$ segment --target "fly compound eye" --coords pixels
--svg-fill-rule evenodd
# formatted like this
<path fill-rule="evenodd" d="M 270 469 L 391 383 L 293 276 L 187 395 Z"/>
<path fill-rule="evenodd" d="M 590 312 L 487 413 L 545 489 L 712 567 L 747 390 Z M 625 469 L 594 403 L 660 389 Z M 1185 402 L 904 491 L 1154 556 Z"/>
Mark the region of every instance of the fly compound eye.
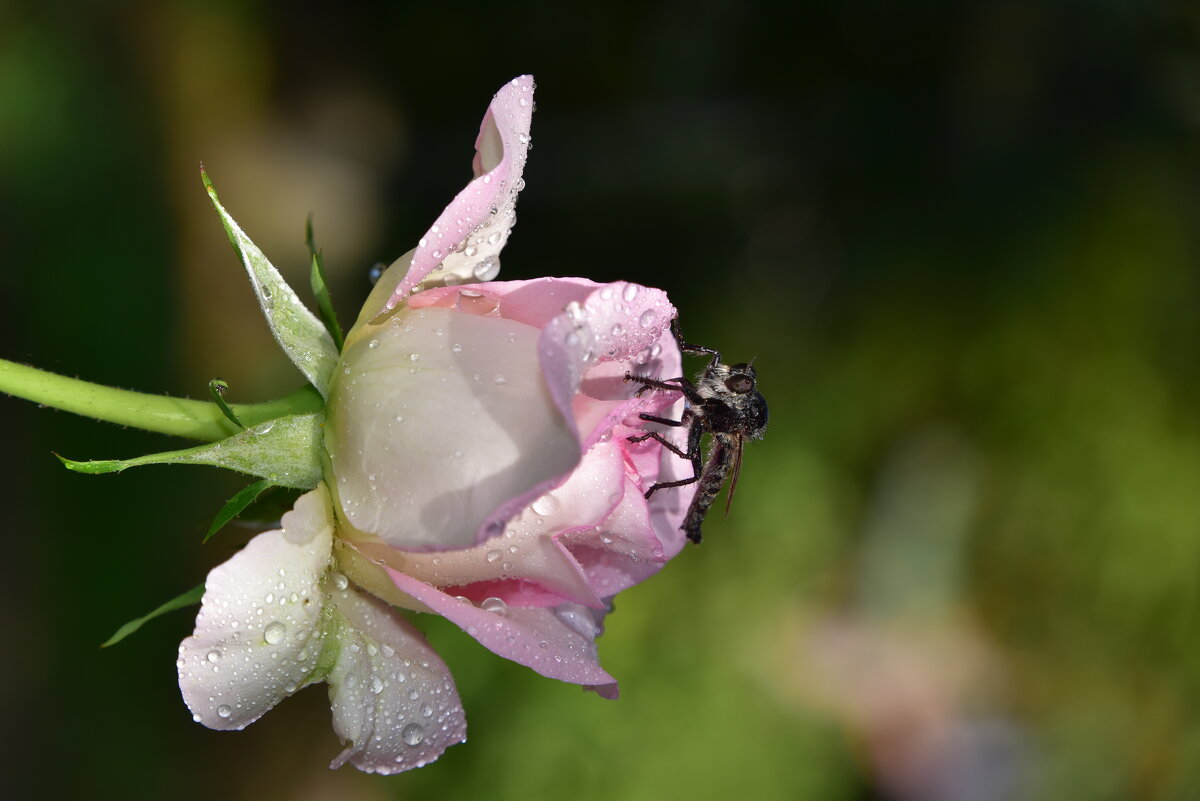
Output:
<path fill-rule="evenodd" d="M 743 394 L 751 391 L 754 387 L 754 380 L 751 376 L 744 374 L 733 374 L 724 381 L 726 388 L 737 394 Z"/>

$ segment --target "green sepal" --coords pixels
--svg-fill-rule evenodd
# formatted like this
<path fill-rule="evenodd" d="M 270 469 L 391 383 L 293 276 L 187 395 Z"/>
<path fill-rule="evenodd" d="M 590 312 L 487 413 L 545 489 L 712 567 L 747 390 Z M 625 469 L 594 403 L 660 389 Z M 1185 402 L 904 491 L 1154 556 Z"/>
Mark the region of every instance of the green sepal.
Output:
<path fill-rule="evenodd" d="M 268 479 L 261 479 L 238 492 L 226 502 L 211 524 L 202 542 L 206 542 L 232 520 L 240 515 L 247 507 L 253 503 L 266 491 L 275 485 Z"/>
<path fill-rule="evenodd" d="M 316 248 L 313 232 L 311 213 L 306 221 L 306 242 L 311 258 L 311 267 L 310 284 L 317 302 L 319 312 L 327 330 L 339 352 L 344 348 L 344 335 L 336 316 L 323 263 L 323 253 Z"/>
<path fill-rule="evenodd" d="M 321 463 L 323 411 L 304 415 L 285 416 L 250 427 L 222 441 L 182 450 L 153 454 L 126 460 L 75 461 L 56 455 L 69 470 L 87 474 L 103 474 L 123 471 L 127 468 L 150 464 L 201 464 L 229 469 L 267 479 L 273 484 L 305 490 L 314 488 L 322 479 Z"/>
<path fill-rule="evenodd" d="M 303 303 L 261 251 L 240 228 L 220 203 L 216 192 L 202 166 L 201 176 L 213 204 L 221 219 L 231 243 L 244 265 L 272 332 L 287 355 L 325 399 L 327 395 L 332 372 L 339 358 L 339 352 L 323 324 Z"/>
<path fill-rule="evenodd" d="M 245 428 L 245 426 L 236 415 L 230 406 L 224 399 L 224 394 L 229 388 L 228 383 L 219 378 L 215 378 L 209 381 L 208 387 L 211 396 L 226 418 L 240 428 Z"/>
<path fill-rule="evenodd" d="M 106 648 L 118 643 L 138 630 L 147 622 L 166 613 L 199 603 L 202 599 L 205 588 L 205 584 L 200 584 L 177 597 L 163 604 L 146 615 L 128 622 L 121 626 L 110 638 L 100 645 L 101 648 Z"/>

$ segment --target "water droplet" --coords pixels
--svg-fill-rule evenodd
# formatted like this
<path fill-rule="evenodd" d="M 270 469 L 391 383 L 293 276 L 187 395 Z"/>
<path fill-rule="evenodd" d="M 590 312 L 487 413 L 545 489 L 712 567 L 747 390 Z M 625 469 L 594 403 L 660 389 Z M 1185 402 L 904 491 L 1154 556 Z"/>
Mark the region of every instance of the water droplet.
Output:
<path fill-rule="evenodd" d="M 426 247 L 428 243 L 426 237 L 421 237 L 418 243 L 418 247 L 422 248 Z"/>
<path fill-rule="evenodd" d="M 264 601 L 266 604 L 270 604 L 274 602 L 275 598 L 275 594 L 270 592 L 265 596 Z"/>
<path fill-rule="evenodd" d="M 421 712 L 422 716 L 428 718 L 433 716 L 434 712 L 432 708 L 429 704 L 423 704 L 421 707 Z"/>
<path fill-rule="evenodd" d="M 495 258 L 481 260 L 473 267 L 473 274 L 476 280 L 481 281 L 490 281 L 496 278 L 500 271 L 500 265 L 499 260 Z"/>
<path fill-rule="evenodd" d="M 557 498 L 551 494 L 548 493 L 535 500 L 531 506 L 532 510 L 537 514 L 545 517 L 558 509 L 560 504 Z"/>
<path fill-rule="evenodd" d="M 221 705 L 216 710 L 219 717 L 224 718 L 229 718 L 232 713 L 232 709 L 227 705 Z"/>
<path fill-rule="evenodd" d="M 662 348 L 661 344 L 655 342 L 651 347 L 649 352 L 649 356 L 651 359 L 656 358 L 661 354 Z"/>
<path fill-rule="evenodd" d="M 414 353 L 409 355 L 410 361 L 415 362 L 419 361 L 420 357 L 418 353 Z"/>
<path fill-rule="evenodd" d="M 336 589 L 340 591 L 346 590 L 348 588 L 349 582 L 348 578 L 344 575 L 338 572 L 334 572 L 331 577 L 333 583 Z"/>
<path fill-rule="evenodd" d="M 497 385 L 503 385 L 507 383 L 506 377 L 502 375 L 496 375 L 493 382 Z"/>
<path fill-rule="evenodd" d="M 280 643 L 284 639 L 287 630 L 285 625 L 277 621 L 275 621 L 266 626 L 263 632 L 263 638 L 268 644 L 275 645 Z"/>
<path fill-rule="evenodd" d="M 494 562 L 498 560 L 502 555 L 499 550 L 493 550 L 488 552 L 486 557 L 488 562 Z"/>
<path fill-rule="evenodd" d="M 618 323 L 612 326 L 611 333 L 613 337 L 621 337 L 624 333 L 624 329 L 622 325 Z"/>
<path fill-rule="evenodd" d="M 209 662 L 214 663 L 218 661 L 221 658 L 222 654 L 219 650 L 214 649 L 214 650 L 209 651 L 206 657 Z"/>
<path fill-rule="evenodd" d="M 368 348 L 372 349 L 376 349 L 380 343 L 378 339 L 371 339 L 368 344 Z"/>
<path fill-rule="evenodd" d="M 425 732 L 423 727 L 420 724 L 412 723 L 404 727 L 402 731 L 402 738 L 405 743 L 410 746 L 417 746 L 424 740 Z"/>
<path fill-rule="evenodd" d="M 372 693 L 377 695 L 381 693 L 384 687 L 383 682 L 380 677 L 376 676 L 372 677 L 371 689 Z"/>
<path fill-rule="evenodd" d="M 624 289 L 622 297 L 627 302 L 633 301 L 638 293 L 638 286 L 634 284 L 627 284 Z"/>
<path fill-rule="evenodd" d="M 454 343 L 451 348 L 452 352 L 457 353 L 462 352 L 462 346 L 458 343 Z"/>
<path fill-rule="evenodd" d="M 490 597 L 481 602 L 480 607 L 485 611 L 500 615 L 506 614 L 508 610 L 508 606 L 505 601 L 497 597 Z"/>
<path fill-rule="evenodd" d="M 639 325 L 644 328 L 648 327 L 653 323 L 654 319 L 653 311 L 648 309 L 648 310 L 643 311 L 639 318 Z"/>

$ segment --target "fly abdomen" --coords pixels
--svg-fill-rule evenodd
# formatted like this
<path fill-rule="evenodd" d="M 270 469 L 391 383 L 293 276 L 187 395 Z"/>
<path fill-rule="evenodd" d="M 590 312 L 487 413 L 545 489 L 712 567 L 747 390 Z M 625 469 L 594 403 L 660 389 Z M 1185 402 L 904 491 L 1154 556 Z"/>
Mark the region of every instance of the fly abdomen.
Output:
<path fill-rule="evenodd" d="M 682 527 L 688 539 L 697 544 L 702 541 L 701 526 L 708 510 L 719 493 L 729 471 L 733 453 L 732 449 L 722 436 L 718 435 L 713 437 L 711 449 L 699 479 L 697 491 L 689 507 Z"/>

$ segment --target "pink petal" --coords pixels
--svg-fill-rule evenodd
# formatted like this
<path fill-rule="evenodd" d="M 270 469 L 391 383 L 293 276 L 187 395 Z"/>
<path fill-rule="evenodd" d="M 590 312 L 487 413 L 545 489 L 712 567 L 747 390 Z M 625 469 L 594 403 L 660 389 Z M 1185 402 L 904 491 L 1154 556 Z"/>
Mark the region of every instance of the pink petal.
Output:
<path fill-rule="evenodd" d="M 566 621 L 551 608 L 509 607 L 499 611 L 488 611 L 463 600 L 459 600 L 431 586 L 387 567 L 389 575 L 398 588 L 457 625 L 494 653 L 529 667 L 542 675 L 568 682 L 597 687 L 609 692 L 615 690 L 616 681 L 598 665 L 594 637 L 600 632 L 598 627 L 588 637 L 574 622 L 580 617 L 576 611 Z M 577 605 L 566 605 L 568 609 L 575 610 Z"/>
<path fill-rule="evenodd" d="M 578 563 L 556 537 L 562 532 L 595 525 L 609 516 L 622 497 L 625 474 L 623 456 L 616 443 L 608 442 L 592 448 L 562 486 L 542 496 L 507 522 L 504 534 L 468 549 L 421 553 L 390 548 L 384 545 L 362 542 L 355 544 L 358 551 L 376 561 L 437 587 L 464 587 L 484 582 L 495 583 L 518 578 L 524 585 L 511 587 L 515 603 L 533 606 L 533 586 L 542 598 L 538 605 L 551 605 L 568 600 L 600 609 L 603 605 Z M 498 584 L 489 595 L 510 599 Z M 469 591 L 454 594 L 474 595 Z"/>
<path fill-rule="evenodd" d="M 466 725 L 464 713 L 449 670 L 417 630 L 398 613 L 369 596 L 348 588 L 330 593 L 341 622 L 338 629 L 339 647 L 337 661 L 328 678 L 335 730 L 346 747 L 330 766 L 335 769 L 348 762 L 366 772 L 390 774 L 422 766 L 437 759 L 446 748 L 466 740 Z"/>
<path fill-rule="evenodd" d="M 490 280 L 498 269 L 498 257 L 515 222 L 515 203 L 523 185 L 522 174 L 528 149 L 534 85 L 532 77 L 527 75 L 515 79 L 498 91 L 485 115 L 476 144 L 477 152 L 473 165 L 476 177 L 454 199 L 420 241 L 405 276 L 385 303 L 385 308 L 392 309 L 441 264 L 443 274 L 456 274 L 458 284 L 466 280 Z M 489 260 L 497 262 L 495 267 L 488 266 Z"/>

